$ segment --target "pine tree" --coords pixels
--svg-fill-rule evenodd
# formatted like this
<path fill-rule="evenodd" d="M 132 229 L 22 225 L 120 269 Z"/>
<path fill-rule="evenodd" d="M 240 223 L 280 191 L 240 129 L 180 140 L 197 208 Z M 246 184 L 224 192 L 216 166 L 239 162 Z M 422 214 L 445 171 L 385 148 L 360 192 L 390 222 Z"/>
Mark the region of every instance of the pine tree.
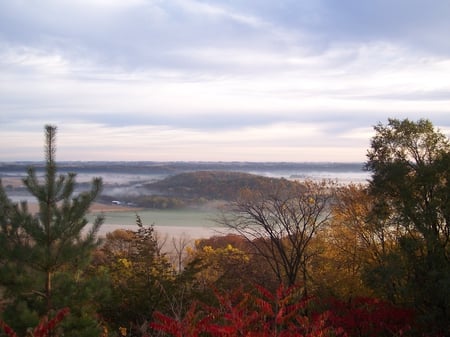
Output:
<path fill-rule="evenodd" d="M 32 167 L 28 169 L 27 177 L 22 180 L 29 192 L 37 199 L 39 210 L 36 214 L 31 213 L 26 202 L 14 203 L 8 198 L 0 180 L 0 244 L 2 248 L 0 252 L 0 284 L 6 291 L 4 296 L 11 295 L 15 301 L 20 297 L 33 306 L 39 315 L 48 315 L 54 308 L 52 300 L 54 291 L 52 280 L 56 274 L 73 270 L 79 270 L 88 264 L 91 252 L 99 245 L 98 232 L 103 221 L 102 217 L 97 217 L 88 231 L 86 215 L 93 201 L 100 193 L 102 186 L 102 178 L 94 178 L 90 190 L 79 193 L 75 192 L 76 182 L 74 173 L 59 176 L 55 162 L 56 142 L 56 126 L 46 125 L 45 130 L 45 177 L 38 177 L 36 170 Z"/>

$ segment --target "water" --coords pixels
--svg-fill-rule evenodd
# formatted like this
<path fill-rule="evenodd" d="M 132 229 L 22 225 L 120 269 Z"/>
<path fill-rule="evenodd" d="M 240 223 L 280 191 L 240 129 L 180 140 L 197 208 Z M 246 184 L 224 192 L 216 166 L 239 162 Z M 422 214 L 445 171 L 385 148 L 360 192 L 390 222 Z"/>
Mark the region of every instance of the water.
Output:
<path fill-rule="evenodd" d="M 237 172 L 245 172 L 265 176 L 292 179 L 332 179 L 344 183 L 350 182 L 359 183 L 365 182 L 369 176 L 368 172 L 363 171 L 363 163 L 311 163 L 305 162 L 301 163 L 279 162 L 63 162 L 57 164 L 60 173 L 77 172 L 77 182 L 86 182 L 99 175 L 106 183 L 121 185 L 133 182 L 148 182 L 162 179 L 170 175 L 181 173 L 207 170 Z M 0 163 L 0 177 L 23 175 L 29 165 L 36 167 L 37 172 L 42 174 L 44 167 L 43 163 Z"/>

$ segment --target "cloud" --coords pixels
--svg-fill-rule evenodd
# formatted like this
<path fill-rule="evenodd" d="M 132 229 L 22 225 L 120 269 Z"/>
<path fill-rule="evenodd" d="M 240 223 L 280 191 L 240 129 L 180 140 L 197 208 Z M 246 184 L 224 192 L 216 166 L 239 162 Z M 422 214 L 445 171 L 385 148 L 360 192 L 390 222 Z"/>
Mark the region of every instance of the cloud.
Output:
<path fill-rule="evenodd" d="M 316 160 L 355 161 L 352 157 L 343 155 L 347 153 L 364 153 L 364 149 L 353 146 L 354 138 L 346 140 L 344 136 L 340 140 L 324 133 L 318 125 L 310 124 L 278 124 L 258 126 L 229 130 L 212 131 L 204 130 L 178 129 L 167 126 L 144 126 L 114 127 L 98 124 L 70 123 L 72 124 L 59 126 L 58 137 L 58 160 L 110 160 L 114 157 L 118 160 L 181 160 L 202 160 L 206 161 L 221 160 L 226 157 L 242 161 L 260 161 L 263 157 L 267 161 L 286 161 L 287 156 L 293 161 L 314 161 L 314 154 Z M 20 146 L 20 153 L 10 153 L 4 148 L 0 151 L 0 155 L 7 160 L 21 160 L 24 152 L 28 155 L 27 160 L 40 160 L 42 156 L 42 131 L 33 131 L 28 133 L 28 138 L 31 142 Z M 10 141 L 5 145 L 16 146 L 21 133 L 4 130 L 2 134 Z M 116 158 L 117 153 L 121 153 L 121 159 Z M 199 154 L 198 148 L 203 149 Z"/>
<path fill-rule="evenodd" d="M 324 157 L 327 150 L 338 157 L 340 147 L 347 159 L 352 155 L 363 161 L 370 127 L 389 118 L 429 118 L 440 127 L 448 128 L 450 124 L 450 48 L 445 33 L 450 30 L 448 2 L 438 1 L 430 5 L 418 0 L 390 2 L 379 0 L 366 4 L 348 0 L 338 2 L 330 1 L 258 0 L 198 1 L 194 0 L 66 1 L 43 0 L 38 3 L 0 1 L 0 132 L 15 141 L 19 138 L 35 140 L 47 122 L 61 125 L 61 132 L 69 130 L 72 143 L 65 145 L 75 157 L 83 155 L 98 158 L 120 154 L 136 158 L 148 148 L 154 149 L 153 155 L 164 158 L 193 156 L 233 158 L 266 158 L 268 153 L 275 158 L 295 158 L 294 153 Z M 92 137 L 83 135 L 83 129 L 90 130 Z M 25 152 L 23 143 L 17 156 Z M 88 144 L 98 144 L 95 150 Z M 81 148 L 75 156 L 75 146 Z M 9 157 L 5 148 L 3 158 Z"/>

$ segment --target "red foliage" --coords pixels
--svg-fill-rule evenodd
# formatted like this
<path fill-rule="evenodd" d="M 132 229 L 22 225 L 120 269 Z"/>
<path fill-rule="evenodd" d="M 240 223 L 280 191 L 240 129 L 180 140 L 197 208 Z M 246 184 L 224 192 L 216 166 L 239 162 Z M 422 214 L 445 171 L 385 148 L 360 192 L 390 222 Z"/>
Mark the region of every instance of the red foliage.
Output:
<path fill-rule="evenodd" d="M 257 295 L 244 292 L 240 290 L 224 294 L 215 292 L 219 305 L 215 307 L 204 306 L 195 314 L 198 306 L 194 305 L 182 320 L 177 320 L 159 313 L 154 316 L 155 322 L 149 324 L 153 329 L 164 332 L 175 337 L 196 337 L 200 336 L 225 337 L 236 337 L 240 336 L 251 337 L 313 337 L 325 335 L 330 329 L 324 325 L 326 321 L 319 315 L 309 319 L 304 313 L 308 300 L 298 300 L 295 288 L 285 289 L 281 286 L 274 295 L 262 287 L 257 287 Z M 200 320 L 198 315 L 202 316 Z M 341 334 L 333 334 L 337 336 Z"/>
<path fill-rule="evenodd" d="M 69 308 L 64 308 L 59 310 L 53 319 L 49 320 L 48 321 L 48 317 L 42 318 L 38 325 L 33 330 L 32 337 L 48 337 L 52 331 L 56 328 L 57 324 L 63 320 L 66 315 L 70 312 Z M 8 337 L 18 337 L 16 333 L 5 323 L 2 321 L 0 321 L 0 326 Z"/>
<path fill-rule="evenodd" d="M 149 324 L 153 329 L 164 332 L 172 336 L 177 337 L 197 337 L 205 330 L 210 320 L 210 316 L 206 315 L 202 310 L 198 310 L 197 303 L 193 303 L 188 311 L 184 317 L 180 320 L 175 319 L 162 314 L 158 312 L 154 313 L 155 322 Z"/>
<path fill-rule="evenodd" d="M 5 333 L 8 337 L 18 337 L 17 335 L 12 328 L 8 326 L 5 322 L 1 321 L 0 322 L 0 328 L 2 328 Z"/>
<path fill-rule="evenodd" d="M 360 298 L 356 298 L 349 302 L 344 302 L 333 299 L 328 300 L 329 314 L 328 321 L 331 326 L 343 328 L 349 336 L 354 336 L 375 337 L 387 335 L 401 336 L 410 330 L 414 317 L 414 312 L 411 310 L 397 307 L 385 301 L 374 298 Z"/>
<path fill-rule="evenodd" d="M 306 337 L 339 336 L 344 337 L 403 336 L 410 328 L 413 317 L 412 311 L 398 308 L 386 302 L 369 298 L 359 298 L 347 303 L 336 300 L 330 300 L 326 302 L 327 310 L 308 313 L 308 305 L 312 301 L 299 298 L 296 288 L 285 289 L 281 287 L 273 294 L 261 287 L 257 287 L 257 295 L 239 291 L 226 294 L 215 293 L 219 304 L 215 307 L 193 305 L 186 315 L 181 321 L 171 318 L 160 313 L 156 313 L 154 317 L 155 321 L 149 325 L 154 329 L 175 337 L 196 337 L 201 336 L 224 337 Z"/>

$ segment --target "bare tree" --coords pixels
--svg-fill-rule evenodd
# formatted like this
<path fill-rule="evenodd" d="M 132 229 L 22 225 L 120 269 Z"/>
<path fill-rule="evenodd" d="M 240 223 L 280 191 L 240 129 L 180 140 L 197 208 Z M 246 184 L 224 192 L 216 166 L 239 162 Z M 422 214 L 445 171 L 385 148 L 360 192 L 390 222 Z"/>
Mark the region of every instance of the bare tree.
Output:
<path fill-rule="evenodd" d="M 183 267 L 183 262 L 186 255 L 186 251 L 187 247 L 191 245 L 192 241 L 187 234 L 183 232 L 178 236 L 174 237 L 173 236 L 171 241 L 172 243 L 172 254 L 173 262 L 175 267 L 179 273 L 182 271 Z"/>
<path fill-rule="evenodd" d="M 302 183 L 294 182 L 287 184 L 270 192 L 246 189 L 242 191 L 240 197 L 234 204 L 231 212 L 223 215 L 221 222 L 244 237 L 254 248 L 257 254 L 264 258 L 274 273 L 279 282 L 291 286 L 299 282 L 300 276 L 303 283 L 305 296 L 307 295 L 306 286 L 308 261 L 315 254 L 310 248 L 310 243 L 319 230 L 327 224 L 331 216 L 331 209 L 330 204 L 332 200 L 334 191 L 333 183 L 325 181 L 321 182 L 306 181 Z"/>

